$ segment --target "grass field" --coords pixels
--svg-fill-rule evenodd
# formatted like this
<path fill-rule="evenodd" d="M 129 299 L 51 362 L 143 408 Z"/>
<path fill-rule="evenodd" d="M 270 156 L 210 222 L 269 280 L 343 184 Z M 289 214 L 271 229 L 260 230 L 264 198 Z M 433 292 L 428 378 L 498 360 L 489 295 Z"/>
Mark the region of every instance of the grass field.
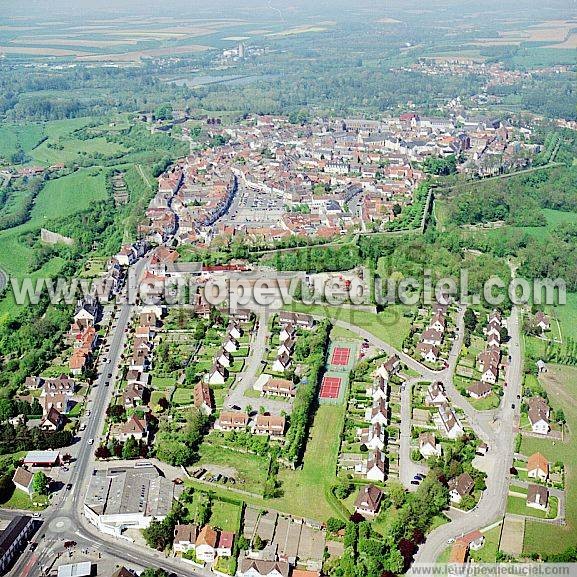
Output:
<path fill-rule="evenodd" d="M 298 303 L 292 303 L 290 310 L 325 316 L 333 320 L 340 320 L 364 329 L 385 342 L 398 349 L 402 348 L 403 341 L 408 334 L 411 322 L 410 318 L 404 316 L 405 312 L 409 311 L 410 307 L 403 305 L 390 305 L 383 312 L 377 313 L 361 310 L 354 310 L 341 307 L 335 307 L 319 305 L 306 305 Z"/>
<path fill-rule="evenodd" d="M 561 442 L 535 438 L 523 437 L 521 448 L 521 454 L 530 455 L 539 451 L 551 462 L 562 461 L 566 468 L 566 515 L 567 525 L 562 527 L 531 521 L 527 521 L 525 530 L 524 553 L 546 553 L 551 554 L 563 552 L 567 548 L 575 545 L 575 532 L 577 528 L 577 452 L 575 448 L 573 435 Z M 577 432 L 577 367 L 550 365 L 547 373 L 543 374 L 540 379 L 548 393 L 551 400 L 558 406 L 563 406 L 567 421 L 568 429 Z"/>
<path fill-rule="evenodd" d="M 0 127 L 0 158 L 4 158 L 9 162 L 12 155 L 21 149 L 28 155 L 38 145 L 44 136 L 43 126 L 40 124 L 32 123 L 25 125 L 3 123 Z"/>
<path fill-rule="evenodd" d="M 49 181 L 38 196 L 31 217 L 31 223 L 41 225 L 43 221 L 56 218 L 69 216 L 87 209 L 92 201 L 107 198 L 106 185 L 103 172 L 99 169 L 83 169 L 64 177 Z"/>
<path fill-rule="evenodd" d="M 518 515 L 523 515 L 528 517 L 532 517 L 552 519 L 556 518 L 558 509 L 558 501 L 556 497 L 550 497 L 549 502 L 549 511 L 544 511 L 528 507 L 525 498 L 509 495 L 507 502 L 507 512 Z"/>
<path fill-rule="evenodd" d="M 270 504 L 275 508 L 305 517 L 311 517 L 322 522 L 337 514 L 328 500 L 331 486 L 335 483 L 335 473 L 340 441 L 338 433 L 341 429 L 345 410 L 344 406 L 324 405 L 317 410 L 310 434 L 302 468 L 294 471 L 282 469 L 279 474 L 284 494 L 280 499 L 276 499 Z"/>
<path fill-rule="evenodd" d="M 224 531 L 229 531 L 237 533 L 240 528 L 241 520 L 241 506 L 221 501 L 215 500 L 212 504 L 212 509 L 209 522 L 210 526 L 219 528 Z"/>
<path fill-rule="evenodd" d="M 262 494 L 264 486 L 268 473 L 268 458 L 238 452 L 219 445 L 212 445 L 206 442 L 201 445 L 199 452 L 200 456 L 198 466 L 212 465 L 235 469 L 236 487 L 243 490 L 257 494 Z"/>

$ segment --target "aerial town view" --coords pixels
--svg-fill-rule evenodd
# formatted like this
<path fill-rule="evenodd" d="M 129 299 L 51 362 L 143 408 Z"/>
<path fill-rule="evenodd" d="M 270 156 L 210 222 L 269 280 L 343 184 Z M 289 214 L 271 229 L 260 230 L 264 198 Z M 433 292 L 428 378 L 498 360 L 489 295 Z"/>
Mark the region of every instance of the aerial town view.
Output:
<path fill-rule="evenodd" d="M 389 0 L 101 0 L 3 0 L 0 17 L 0 574 L 14 577 L 394 577 L 400 575 L 577 575 L 577 359 L 577 7 L 572 0 Z"/>

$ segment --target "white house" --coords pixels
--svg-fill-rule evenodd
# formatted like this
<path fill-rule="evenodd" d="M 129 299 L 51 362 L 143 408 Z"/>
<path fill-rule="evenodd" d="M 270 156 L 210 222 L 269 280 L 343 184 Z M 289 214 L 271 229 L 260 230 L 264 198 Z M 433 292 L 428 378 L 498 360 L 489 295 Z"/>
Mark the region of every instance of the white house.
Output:
<path fill-rule="evenodd" d="M 435 434 L 431 432 L 425 432 L 420 434 L 419 439 L 419 451 L 422 456 L 426 459 L 439 456 L 442 454 L 442 446 L 436 442 Z"/>
<path fill-rule="evenodd" d="M 367 463 L 367 467 L 366 478 L 373 481 L 384 482 L 386 478 L 386 466 L 385 459 L 383 453 L 379 450 L 374 450 L 370 455 Z"/>
<path fill-rule="evenodd" d="M 528 400 L 529 409 L 528 410 L 528 416 L 533 432 L 538 434 L 547 435 L 550 430 L 549 418 L 550 414 L 550 409 L 546 401 L 541 397 L 533 397 Z"/>
<path fill-rule="evenodd" d="M 534 453 L 528 458 L 527 473 L 528 477 L 530 478 L 539 480 L 543 482 L 546 482 L 549 476 L 549 464 L 546 458 L 540 453 Z"/>

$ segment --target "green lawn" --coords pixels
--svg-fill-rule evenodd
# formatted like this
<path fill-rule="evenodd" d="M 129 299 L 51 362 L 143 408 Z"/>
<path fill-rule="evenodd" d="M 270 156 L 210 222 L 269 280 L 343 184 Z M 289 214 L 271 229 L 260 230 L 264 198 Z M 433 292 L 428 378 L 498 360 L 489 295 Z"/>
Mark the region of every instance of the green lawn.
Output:
<path fill-rule="evenodd" d="M 212 507 L 209 523 L 212 527 L 217 527 L 224 531 L 230 531 L 235 533 L 239 532 L 241 520 L 241 506 L 217 500 L 213 500 Z"/>
<path fill-rule="evenodd" d="M 339 435 L 344 417 L 345 407 L 336 405 L 321 405 L 316 413 L 306 451 L 302 468 L 295 470 L 281 469 L 279 476 L 282 482 L 283 496 L 270 504 L 274 507 L 304 517 L 311 517 L 322 522 L 332 516 L 337 516 L 337 512 L 331 504 L 332 499 L 329 491 L 335 480 L 336 463 L 340 444 Z"/>
<path fill-rule="evenodd" d="M 104 173 L 99 169 L 94 168 L 90 169 L 83 169 L 61 178 L 49 181 L 38 196 L 30 220 L 40 226 L 44 220 L 68 216 L 87 209 L 91 201 L 105 199 L 107 195 Z"/>
<path fill-rule="evenodd" d="M 200 466 L 212 465 L 233 468 L 236 472 L 235 476 L 236 482 L 235 488 L 254 493 L 258 495 L 262 494 L 264 486 L 268 473 L 268 458 L 250 454 L 242 453 L 235 451 L 217 444 L 209 444 L 209 442 L 204 442 L 199 449 L 200 459 L 197 465 Z"/>
<path fill-rule="evenodd" d="M 29 155 L 34 148 L 41 141 L 44 136 L 44 132 L 42 124 L 38 123 L 14 124 L 3 123 L 0 127 L 0 157 L 4 158 L 9 162 L 12 155 L 21 149 Z"/>
<path fill-rule="evenodd" d="M 44 506 L 35 506 L 32 502 L 31 498 L 23 491 L 19 489 L 15 489 L 10 499 L 1 505 L 3 508 L 25 510 L 32 510 L 36 511 L 45 509 L 48 505 L 48 498 L 44 497 L 35 497 L 36 502 L 43 502 Z"/>
<path fill-rule="evenodd" d="M 500 540 L 502 527 L 500 525 L 483 533 L 485 537 L 485 543 L 483 547 L 477 551 L 470 551 L 470 557 L 474 560 L 480 563 L 496 563 L 496 556 Z"/>
<path fill-rule="evenodd" d="M 341 307 L 335 307 L 319 305 L 306 305 L 299 303 L 292 303 L 290 310 L 318 315 L 322 315 L 334 320 L 340 320 L 364 329 L 394 347 L 400 349 L 405 338 L 409 332 L 411 319 L 402 314 L 412 309 L 404 305 L 390 305 L 382 312 L 376 313 L 360 310 L 354 310 Z"/>
<path fill-rule="evenodd" d="M 557 516 L 558 506 L 558 501 L 556 497 L 550 497 L 549 502 L 549 511 L 544 511 L 526 506 L 526 498 L 510 495 L 509 494 L 507 501 L 507 512 L 509 513 L 531 517 L 553 519 Z"/>
<path fill-rule="evenodd" d="M 524 553 L 544 553 L 551 554 L 560 553 L 569 547 L 575 545 L 575 532 L 577 528 L 577 452 L 572 438 L 567 439 L 563 442 L 527 437 L 523 437 L 520 452 L 526 455 L 530 455 L 536 452 L 540 452 L 551 462 L 562 461 L 566 468 L 566 515 L 567 525 L 562 527 L 535 522 L 527 521 L 525 530 Z M 544 385 L 550 396 L 561 401 L 566 416 L 569 430 L 577 431 L 577 377 L 577 367 L 549 365 L 548 372 L 541 376 L 540 380 Z"/>
<path fill-rule="evenodd" d="M 193 403 L 194 393 L 194 389 L 181 388 L 177 388 L 174 392 L 172 398 L 172 403 L 175 405 L 185 405 Z"/>

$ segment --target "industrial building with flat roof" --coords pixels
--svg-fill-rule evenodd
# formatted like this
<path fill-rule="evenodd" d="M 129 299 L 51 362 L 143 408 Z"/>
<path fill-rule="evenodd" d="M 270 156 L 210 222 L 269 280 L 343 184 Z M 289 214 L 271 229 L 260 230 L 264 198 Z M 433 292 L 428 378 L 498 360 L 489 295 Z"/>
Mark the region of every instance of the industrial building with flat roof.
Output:
<path fill-rule="evenodd" d="M 149 463 L 141 463 L 133 467 L 116 467 L 100 470 L 94 470 L 89 485 L 84 505 L 84 511 L 87 518 L 103 532 L 120 537 L 126 528 L 142 529 L 148 527 L 153 518 L 160 520 L 164 519 L 171 509 L 173 501 L 181 493 L 182 488 L 164 477 L 156 467 Z"/>

